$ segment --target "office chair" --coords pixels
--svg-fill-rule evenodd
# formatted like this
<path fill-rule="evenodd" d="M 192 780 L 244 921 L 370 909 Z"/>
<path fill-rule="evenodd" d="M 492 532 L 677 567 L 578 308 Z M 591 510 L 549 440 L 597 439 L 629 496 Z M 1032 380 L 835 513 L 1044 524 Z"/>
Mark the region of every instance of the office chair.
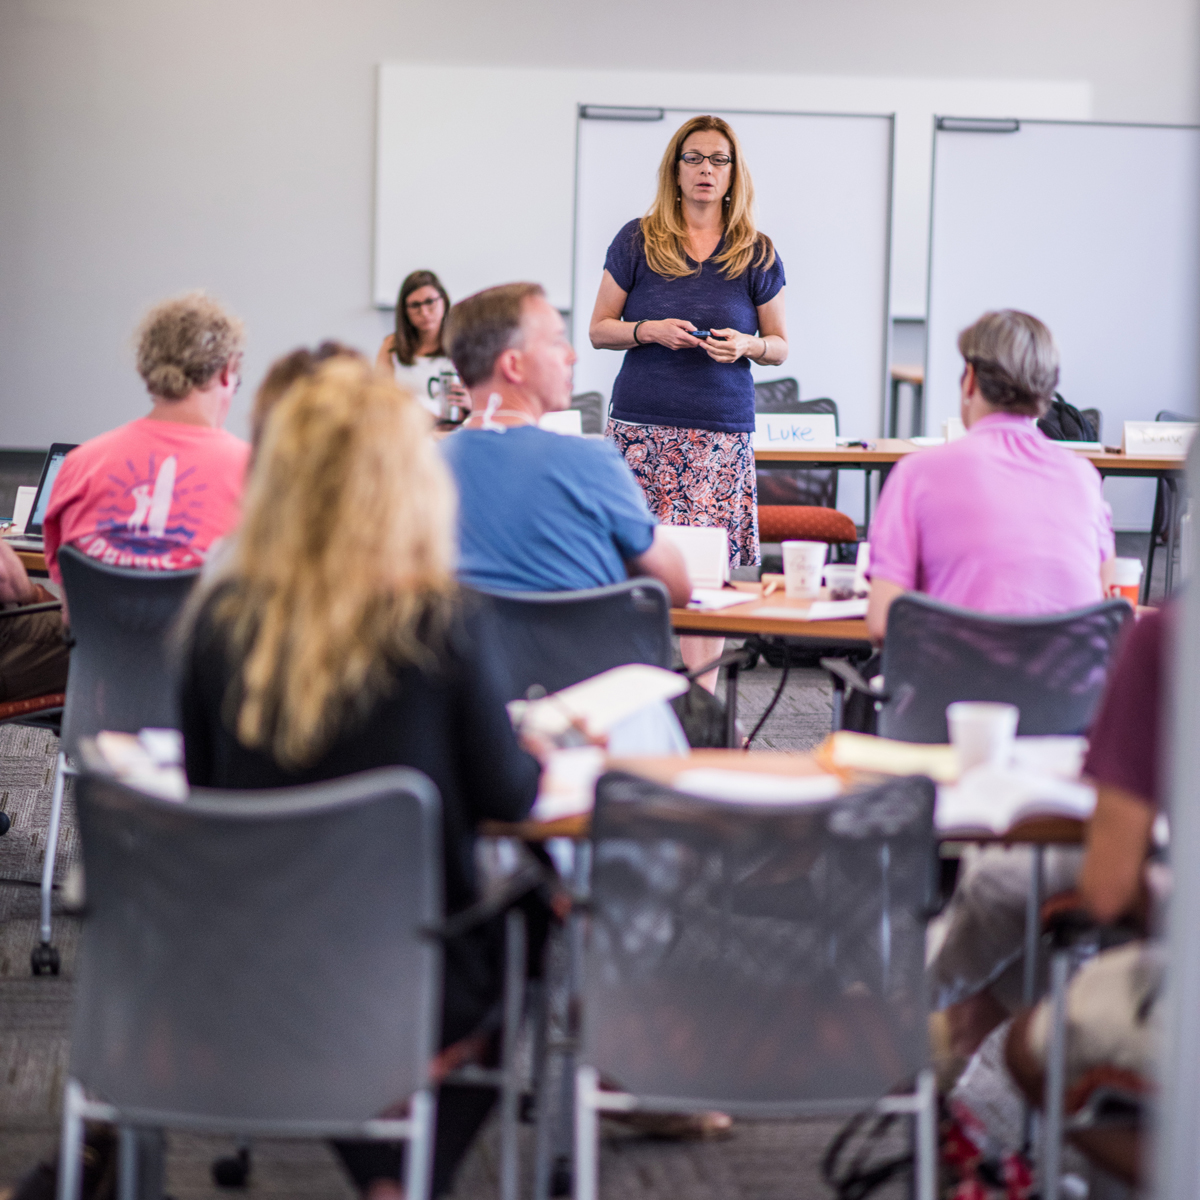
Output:
<path fill-rule="evenodd" d="M 936 1087 L 928 1064 L 925 929 L 935 891 L 934 787 L 928 779 L 912 777 L 831 801 L 790 805 L 748 805 L 701 798 L 616 771 L 599 780 L 592 830 L 592 870 L 583 980 L 579 1061 L 576 1077 L 576 1198 L 591 1200 L 597 1195 L 599 1114 L 608 1111 L 722 1111 L 744 1116 L 777 1117 L 856 1112 L 866 1108 L 916 1117 L 916 1196 L 933 1200 L 936 1175 Z"/>

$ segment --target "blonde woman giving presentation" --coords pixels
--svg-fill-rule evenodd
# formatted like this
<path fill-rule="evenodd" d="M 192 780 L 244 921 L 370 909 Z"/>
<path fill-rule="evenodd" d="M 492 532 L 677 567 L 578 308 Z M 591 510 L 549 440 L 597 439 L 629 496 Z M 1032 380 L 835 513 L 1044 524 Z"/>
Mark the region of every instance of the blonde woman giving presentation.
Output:
<path fill-rule="evenodd" d="M 664 524 L 724 527 L 729 533 L 730 565 L 736 568 L 760 562 L 753 449 L 754 393 L 750 362 L 778 366 L 787 359 L 783 264 L 769 237 L 755 229 L 752 182 L 734 130 L 718 116 L 698 116 L 686 121 L 673 137 L 660 164 L 656 199 L 647 216 L 624 225 L 609 247 L 589 332 L 593 347 L 627 352 L 614 385 L 608 433 L 645 490 L 651 511 Z M 723 639 L 682 638 L 684 661 L 693 669 L 719 655 Z M 717 681 L 713 671 L 702 681 L 712 689 Z"/>

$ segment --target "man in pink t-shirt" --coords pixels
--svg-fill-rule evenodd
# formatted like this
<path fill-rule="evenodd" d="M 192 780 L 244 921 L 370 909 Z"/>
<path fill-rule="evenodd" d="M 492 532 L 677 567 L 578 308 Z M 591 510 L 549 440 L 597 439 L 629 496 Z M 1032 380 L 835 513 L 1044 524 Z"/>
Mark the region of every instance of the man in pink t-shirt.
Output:
<path fill-rule="evenodd" d="M 105 563 L 151 570 L 180 570 L 201 566 L 212 543 L 236 526 L 250 446 L 222 428 L 238 383 L 244 336 L 241 323 L 203 293 L 192 293 L 160 304 L 145 317 L 139 337 L 138 368 L 154 403 L 149 414 L 82 444 L 67 456 L 54 483 L 43 524 L 47 567 L 53 580 L 62 582 L 57 560 L 59 546 L 70 545 Z"/>
<path fill-rule="evenodd" d="M 883 490 L 871 529 L 871 590 L 867 622 L 873 641 L 882 642 L 891 600 L 906 591 L 918 591 L 957 606 L 995 614 L 1034 615 L 1068 611 L 1102 599 L 1101 563 L 1115 553 L 1110 510 L 1102 496 L 1100 475 L 1090 463 L 1042 435 L 1035 422 L 1051 401 L 1058 379 L 1058 354 L 1048 329 L 1033 316 L 1008 310 L 987 314 L 960 335 L 959 346 L 966 363 L 961 383 L 962 416 L 969 433 L 954 442 L 914 453 L 896 464 Z"/>

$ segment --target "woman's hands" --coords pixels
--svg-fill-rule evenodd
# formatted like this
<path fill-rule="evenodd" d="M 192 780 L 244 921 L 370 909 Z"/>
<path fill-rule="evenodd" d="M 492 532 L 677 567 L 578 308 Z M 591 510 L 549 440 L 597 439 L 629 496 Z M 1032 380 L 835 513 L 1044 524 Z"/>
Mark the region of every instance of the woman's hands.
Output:
<path fill-rule="evenodd" d="M 730 328 L 712 330 L 712 336 L 702 342 L 703 347 L 713 360 L 725 363 L 732 363 L 743 357 L 759 358 L 764 354 L 765 339 L 755 335 L 746 334 Z"/>
<path fill-rule="evenodd" d="M 650 320 L 642 322 L 638 331 L 638 341 L 643 344 L 652 342 L 673 350 L 695 347 L 701 344 L 701 340 L 692 336 L 690 331 L 694 331 L 697 327 L 690 321 L 672 318 L 658 320 Z"/>

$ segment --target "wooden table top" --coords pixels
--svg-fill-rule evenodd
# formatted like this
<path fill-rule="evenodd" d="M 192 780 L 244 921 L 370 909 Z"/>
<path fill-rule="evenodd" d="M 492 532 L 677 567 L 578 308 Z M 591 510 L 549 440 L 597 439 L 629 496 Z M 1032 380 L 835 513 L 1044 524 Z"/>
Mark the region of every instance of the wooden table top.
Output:
<path fill-rule="evenodd" d="M 784 592 L 782 577 L 774 577 L 779 580 L 776 590 L 766 597 L 757 601 L 715 611 L 701 611 L 685 608 L 672 608 L 671 613 L 672 629 L 682 632 L 702 632 L 714 635 L 742 636 L 752 634 L 784 636 L 814 640 L 869 643 L 865 619 L 827 620 L 814 621 L 759 616 L 760 610 L 784 608 L 801 613 L 807 611 L 811 601 L 787 598 Z M 761 584 L 740 581 L 732 586 L 740 591 L 761 594 Z"/>
<path fill-rule="evenodd" d="M 878 466 L 892 464 L 907 455 L 929 447 L 917 445 L 908 439 L 880 438 L 867 440 L 867 447 L 853 446 L 840 446 L 834 449 L 793 449 L 755 450 L 755 457 L 758 462 L 799 463 L 854 466 Z M 1077 454 L 1087 458 L 1104 474 L 1147 474 L 1182 473 L 1186 468 L 1185 461 L 1177 457 L 1130 456 L 1107 448 L 1103 451 L 1075 450 Z"/>
<path fill-rule="evenodd" d="M 625 771 L 670 787 L 684 770 L 719 769 L 778 775 L 811 776 L 825 773 L 813 753 L 719 749 L 697 749 L 684 756 L 610 758 L 606 770 Z M 1023 820 L 1004 834 L 955 832 L 940 835 L 939 840 L 946 842 L 1021 844 L 1077 844 L 1083 841 L 1086 825 L 1081 821 L 1060 817 L 1037 817 Z M 540 842 L 556 837 L 583 839 L 590 835 L 591 814 L 587 813 L 548 822 L 529 820 L 520 823 L 484 822 L 479 831 L 486 836 L 505 836 Z M 846 786 L 865 786 L 882 781 L 882 777 L 867 777 L 843 775 Z"/>
<path fill-rule="evenodd" d="M 44 555 L 40 552 L 22 550 L 16 550 L 15 553 L 30 575 L 48 575 Z"/>

